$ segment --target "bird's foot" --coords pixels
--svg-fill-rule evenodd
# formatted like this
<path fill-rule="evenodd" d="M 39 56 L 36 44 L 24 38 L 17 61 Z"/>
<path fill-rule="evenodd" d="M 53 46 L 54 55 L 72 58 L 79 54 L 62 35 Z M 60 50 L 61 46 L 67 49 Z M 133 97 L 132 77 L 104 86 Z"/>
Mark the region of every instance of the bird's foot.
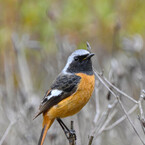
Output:
<path fill-rule="evenodd" d="M 72 139 L 73 137 L 76 141 L 76 138 L 77 140 L 75 130 L 71 130 L 73 129 L 66 131 L 65 132 L 67 139 Z"/>

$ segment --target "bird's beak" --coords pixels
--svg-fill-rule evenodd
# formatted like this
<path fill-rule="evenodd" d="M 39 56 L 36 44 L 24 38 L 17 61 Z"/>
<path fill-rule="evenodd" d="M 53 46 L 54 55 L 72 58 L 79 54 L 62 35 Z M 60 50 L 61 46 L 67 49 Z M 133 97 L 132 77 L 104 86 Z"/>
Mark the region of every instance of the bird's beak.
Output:
<path fill-rule="evenodd" d="M 90 59 L 91 57 L 95 55 L 94 53 L 90 53 L 87 57 L 86 59 Z"/>

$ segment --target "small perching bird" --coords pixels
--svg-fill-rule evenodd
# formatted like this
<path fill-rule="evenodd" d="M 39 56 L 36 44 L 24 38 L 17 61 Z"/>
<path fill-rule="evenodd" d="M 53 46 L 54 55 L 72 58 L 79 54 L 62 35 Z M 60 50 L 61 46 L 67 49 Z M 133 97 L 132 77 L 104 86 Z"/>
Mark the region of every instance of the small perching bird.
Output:
<path fill-rule="evenodd" d="M 71 132 L 65 125 L 60 118 L 62 118 L 73 115 L 79 112 L 85 105 L 89 100 L 93 92 L 95 83 L 95 79 L 93 71 L 91 57 L 94 56 L 94 53 L 90 53 L 89 51 L 81 49 L 75 51 L 69 56 L 66 64 L 62 71 L 55 80 L 52 84 L 50 88 L 46 93 L 43 99 L 40 104 L 39 111 L 35 117 L 35 118 L 41 114 L 42 112 L 43 114 L 43 127 L 39 141 L 38 145 L 43 145 L 44 141 L 47 131 L 50 127 L 56 118 L 59 123 L 63 129 L 66 134 L 67 130 L 70 134 Z"/>

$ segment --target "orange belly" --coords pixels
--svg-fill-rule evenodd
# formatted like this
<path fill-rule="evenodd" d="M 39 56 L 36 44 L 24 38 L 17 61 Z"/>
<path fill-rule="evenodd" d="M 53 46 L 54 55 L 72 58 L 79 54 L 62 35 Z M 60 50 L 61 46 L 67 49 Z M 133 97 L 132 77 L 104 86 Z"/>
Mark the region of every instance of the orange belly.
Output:
<path fill-rule="evenodd" d="M 93 92 L 95 83 L 95 79 L 94 75 L 88 75 L 81 73 L 77 73 L 79 74 L 75 74 L 81 77 L 82 78 L 79 85 L 77 90 L 72 96 L 68 97 L 60 102 L 56 105 L 51 108 L 47 113 L 48 117 L 53 119 L 54 118 L 61 118 L 73 115 L 80 111 L 85 105 L 89 100 Z"/>

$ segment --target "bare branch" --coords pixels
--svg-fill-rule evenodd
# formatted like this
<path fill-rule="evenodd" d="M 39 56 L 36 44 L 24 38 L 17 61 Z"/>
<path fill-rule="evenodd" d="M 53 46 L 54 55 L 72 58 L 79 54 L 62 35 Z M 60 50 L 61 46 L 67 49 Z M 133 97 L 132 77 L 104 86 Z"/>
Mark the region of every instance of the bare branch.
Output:
<path fill-rule="evenodd" d="M 76 145 L 76 138 L 75 134 L 69 134 L 69 138 L 68 141 L 69 139 L 69 144 L 72 145 Z M 71 122 L 71 130 L 69 131 L 74 131 L 73 122 L 72 120 Z"/>
<path fill-rule="evenodd" d="M 94 119 L 94 123 L 96 123 L 98 120 L 100 116 L 100 105 L 99 96 L 99 92 L 98 83 L 96 81 L 95 87 L 95 91 L 96 105 L 96 114 Z"/>
<path fill-rule="evenodd" d="M 103 77 L 103 75 L 98 75 L 100 74 L 96 72 L 94 68 L 94 72 L 97 77 L 101 82 L 112 94 L 119 102 L 119 103 L 127 118 L 132 127 L 139 138 L 142 143 L 145 144 L 143 140 L 137 131 L 135 127 L 127 113 L 127 112 L 122 103 L 119 96 L 116 95 L 107 85 L 108 84 L 105 84 L 108 83 L 113 89 L 114 87 L 116 91 L 117 90 L 120 94 L 124 95 L 128 98 L 136 103 L 139 103 L 136 101 L 133 100 L 135 99 L 131 99 L 131 97 L 127 95 L 123 92 L 118 89 L 118 88 L 111 84 L 108 80 Z M 107 82 L 105 83 L 104 80 Z"/>
<path fill-rule="evenodd" d="M 108 117 L 108 118 L 103 125 L 97 134 L 97 136 L 98 136 L 104 131 L 106 127 L 110 122 L 117 112 L 117 110 L 113 110 L 113 111 Z"/>
<path fill-rule="evenodd" d="M 140 101 L 139 99 L 138 103 L 140 114 L 140 116 L 138 118 L 141 124 L 142 129 L 145 135 L 145 118 L 142 106 L 142 101 L 145 97 L 144 89 L 143 91 L 142 89 L 142 94 L 140 96 Z"/>
<path fill-rule="evenodd" d="M 89 142 L 88 145 L 92 145 L 93 140 L 94 136 L 90 136 Z"/>
<path fill-rule="evenodd" d="M 86 41 L 87 49 L 90 53 L 91 51 L 91 47 L 88 41 L 87 43 Z"/>
<path fill-rule="evenodd" d="M 103 79 L 114 89 L 122 95 L 126 97 L 132 101 L 137 104 L 138 102 L 130 96 L 125 93 L 118 88 L 116 87 L 111 83 L 103 76 Z"/>
<path fill-rule="evenodd" d="M 112 124 L 105 128 L 104 130 L 111 130 L 112 129 L 119 124 L 128 117 L 125 116 L 127 115 L 123 115 L 123 116 Z M 138 105 L 136 104 L 128 111 L 128 115 L 132 114 L 138 107 Z"/>
<path fill-rule="evenodd" d="M 108 105 L 107 109 L 102 113 L 102 115 L 98 121 L 96 126 L 94 130 L 92 131 L 92 135 L 90 136 L 93 136 L 97 133 L 95 132 L 99 132 L 100 128 L 103 126 L 106 121 L 108 117 L 110 112 L 111 112 L 111 110 L 115 108 L 118 102 L 118 101 L 116 98 L 113 103 Z"/>
<path fill-rule="evenodd" d="M 15 123 L 15 121 L 11 121 L 8 127 L 5 132 L 0 141 L 0 145 L 2 145 L 7 136 L 8 135 L 11 128 Z"/>
<path fill-rule="evenodd" d="M 121 106 L 129 122 L 137 135 L 143 144 L 145 145 L 145 144 L 143 140 L 137 131 L 133 123 L 128 115 L 126 110 L 123 105 L 119 97 L 118 96 L 119 103 Z"/>

